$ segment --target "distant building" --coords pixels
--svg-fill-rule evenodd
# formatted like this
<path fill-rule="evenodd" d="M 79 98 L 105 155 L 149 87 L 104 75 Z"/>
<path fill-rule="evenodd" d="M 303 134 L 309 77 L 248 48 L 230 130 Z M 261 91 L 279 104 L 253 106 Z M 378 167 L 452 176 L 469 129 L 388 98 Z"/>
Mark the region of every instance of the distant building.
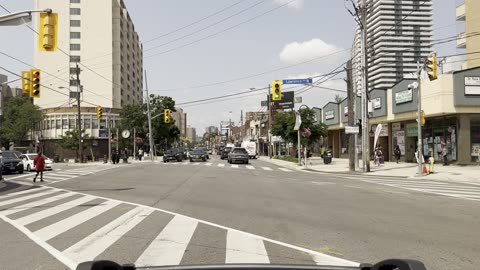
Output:
<path fill-rule="evenodd" d="M 246 112 L 245 115 L 245 119 L 248 120 L 257 120 L 261 118 L 263 116 L 269 114 L 266 112 Z"/>
<path fill-rule="evenodd" d="M 197 142 L 196 141 L 197 137 L 196 133 L 196 129 L 193 127 L 187 126 L 186 132 L 186 136 L 191 143 Z"/>
<path fill-rule="evenodd" d="M 175 119 L 175 124 L 180 131 L 180 136 L 182 137 L 186 137 L 186 126 L 187 128 L 186 119 L 186 113 L 184 113 L 182 108 L 175 108 L 177 112 L 173 112 L 172 114 L 174 121 Z"/>
<path fill-rule="evenodd" d="M 477 34 L 480 32 L 480 1 L 476 0 L 464 0 L 464 3 L 456 7 L 456 17 L 457 21 L 465 21 L 465 27 L 464 31 L 458 34 L 457 44 L 457 48 L 466 49 L 467 53 L 467 60 L 463 68 L 471 68 L 475 67 L 480 66 L 480 59 L 477 54 L 473 53 L 480 51 L 480 35 Z"/>
<path fill-rule="evenodd" d="M 218 127 L 214 126 L 210 126 L 206 128 L 205 127 L 205 132 L 207 133 L 214 134 L 218 134 L 218 129 L 219 131 Z"/>

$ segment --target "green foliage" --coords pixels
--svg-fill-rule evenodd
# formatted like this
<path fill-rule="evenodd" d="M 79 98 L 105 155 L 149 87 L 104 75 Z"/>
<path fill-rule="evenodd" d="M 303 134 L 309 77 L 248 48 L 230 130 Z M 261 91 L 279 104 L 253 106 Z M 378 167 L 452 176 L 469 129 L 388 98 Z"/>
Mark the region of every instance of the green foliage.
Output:
<path fill-rule="evenodd" d="M 65 132 L 65 135 L 61 135 L 59 140 L 58 143 L 62 148 L 67 149 L 75 150 L 77 156 L 79 155 L 78 151 L 79 145 L 79 134 L 78 129 L 72 129 L 74 130 L 69 130 Z M 89 134 L 85 134 L 85 130 L 82 130 L 82 135 L 83 133 L 82 140 L 83 138 L 82 148 L 84 151 L 87 147 L 87 140 L 93 139 L 92 138 Z"/>
<path fill-rule="evenodd" d="M 281 136 L 285 140 L 292 143 L 297 144 L 297 137 L 298 139 L 297 131 L 294 131 L 295 121 L 295 113 L 280 113 L 275 115 L 274 119 L 274 123 L 272 126 L 272 134 L 275 136 Z M 311 131 L 311 135 L 309 137 L 305 137 L 301 136 L 301 144 L 311 145 L 317 141 L 323 136 L 327 136 L 327 129 L 326 125 L 322 123 L 318 124 L 315 123 L 315 111 L 306 108 L 304 109 L 300 109 L 300 113 L 302 121 L 301 129 L 307 128 Z"/>
<path fill-rule="evenodd" d="M 297 158 L 293 156 L 276 156 L 273 158 L 285 161 L 287 161 L 291 162 L 296 163 L 298 162 L 298 158 Z"/>
<path fill-rule="evenodd" d="M 4 104 L 3 113 L 4 113 L 3 117 L 0 121 L 1 126 L 0 131 L 0 139 L 3 145 L 7 145 L 12 140 L 16 145 L 27 139 L 28 132 L 34 128 L 35 124 L 40 122 L 44 117 L 38 106 L 32 104 L 28 98 L 20 97 L 9 98 Z"/>
<path fill-rule="evenodd" d="M 133 132 L 135 128 L 135 136 L 144 139 L 144 143 L 147 136 L 148 130 L 146 110 L 146 105 L 138 103 L 124 105 L 122 109 L 119 114 L 121 119 L 118 126 L 121 133 L 124 130 L 129 130 L 131 133 L 131 137 L 126 139 L 125 139 L 120 136 L 120 148 L 131 148 L 133 144 Z"/>

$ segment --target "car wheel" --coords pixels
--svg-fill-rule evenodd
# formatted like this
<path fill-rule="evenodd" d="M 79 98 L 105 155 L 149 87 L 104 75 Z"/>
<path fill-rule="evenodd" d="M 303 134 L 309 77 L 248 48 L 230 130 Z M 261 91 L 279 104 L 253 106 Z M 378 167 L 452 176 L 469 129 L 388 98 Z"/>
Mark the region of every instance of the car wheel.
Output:
<path fill-rule="evenodd" d="M 206 159 L 203 159 L 203 162 L 206 162 Z"/>
<path fill-rule="evenodd" d="M 249 164 L 249 161 L 247 160 L 246 159 L 245 164 Z"/>
<path fill-rule="evenodd" d="M 27 166 L 27 171 L 31 172 L 29 171 L 31 171 L 31 167 L 29 163 Z"/>
<path fill-rule="evenodd" d="M 190 162 L 193 162 L 193 159 L 190 159 Z"/>
<path fill-rule="evenodd" d="M 24 170 L 22 169 L 18 171 L 19 174 L 23 174 L 24 172 Z"/>

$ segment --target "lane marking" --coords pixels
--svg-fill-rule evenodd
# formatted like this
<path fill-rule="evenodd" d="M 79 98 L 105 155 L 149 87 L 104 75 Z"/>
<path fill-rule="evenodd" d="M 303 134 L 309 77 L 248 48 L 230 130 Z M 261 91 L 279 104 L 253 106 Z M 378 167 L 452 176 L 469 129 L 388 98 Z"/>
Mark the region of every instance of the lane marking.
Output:
<path fill-rule="evenodd" d="M 272 169 L 268 167 L 261 167 L 263 170 L 272 171 Z"/>
<path fill-rule="evenodd" d="M 270 263 L 268 255 L 264 245 L 263 240 L 255 237 L 251 237 L 247 235 L 233 231 L 227 231 L 226 250 L 226 257 L 225 262 L 226 264 L 237 263 L 263 263 L 267 264 Z"/>
<path fill-rule="evenodd" d="M 238 168 L 240 167 L 236 164 L 231 164 L 231 168 Z"/>
<path fill-rule="evenodd" d="M 46 189 L 37 193 L 21 197 L 13 199 L 2 201 L 0 202 L 0 206 L 2 206 L 6 205 L 23 201 L 46 195 L 50 194 L 57 191 L 53 189 Z"/>
<path fill-rule="evenodd" d="M 204 164 L 207 166 L 211 166 L 213 164 L 209 162 Z"/>
<path fill-rule="evenodd" d="M 197 226 L 198 221 L 193 219 L 177 215 L 172 219 L 160 233 L 144 251 L 140 256 L 134 264 L 140 266 L 173 265 L 179 265 L 182 259 L 186 249 Z"/>
<path fill-rule="evenodd" d="M 279 171 L 280 170 L 287 172 L 293 172 L 290 170 L 285 168 L 279 167 Z"/>
<path fill-rule="evenodd" d="M 15 213 L 35 207 L 50 203 L 70 196 L 72 195 L 67 192 L 51 197 L 50 197 L 29 203 L 21 205 L 8 209 L 1 211 L 0 210 L 0 214 L 7 216 L 11 214 Z"/>
<path fill-rule="evenodd" d="M 200 163 L 196 162 L 198 163 L 195 163 L 192 165 L 196 166 L 200 165 Z"/>
<path fill-rule="evenodd" d="M 224 167 L 226 165 L 222 163 L 220 163 L 219 162 L 218 167 Z"/>
<path fill-rule="evenodd" d="M 76 262 L 79 263 L 93 259 L 99 255 L 124 235 L 151 214 L 154 210 L 141 207 L 137 207 L 122 215 L 106 225 L 65 250 L 63 253 Z"/>
<path fill-rule="evenodd" d="M 246 168 L 252 170 L 256 169 L 251 165 L 246 165 Z"/>
<path fill-rule="evenodd" d="M 15 192 L 10 193 L 8 194 L 2 195 L 2 197 L 6 197 L 18 195 L 26 194 L 37 191 L 44 189 L 48 189 L 46 188 L 41 187 L 39 188 L 30 188 L 26 190 Z"/>

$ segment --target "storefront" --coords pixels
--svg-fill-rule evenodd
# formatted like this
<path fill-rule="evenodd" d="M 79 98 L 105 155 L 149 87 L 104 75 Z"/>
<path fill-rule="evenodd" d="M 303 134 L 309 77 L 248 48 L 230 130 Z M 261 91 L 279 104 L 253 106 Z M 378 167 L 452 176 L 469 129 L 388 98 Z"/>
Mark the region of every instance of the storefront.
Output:
<path fill-rule="evenodd" d="M 442 154 L 443 147 L 446 147 L 448 160 L 453 162 L 457 160 L 457 116 L 452 116 L 450 117 L 444 117 L 429 119 L 428 118 L 425 125 L 422 129 L 423 141 L 422 139 L 423 150 L 424 155 L 433 156 L 436 161 L 442 161 Z"/>

